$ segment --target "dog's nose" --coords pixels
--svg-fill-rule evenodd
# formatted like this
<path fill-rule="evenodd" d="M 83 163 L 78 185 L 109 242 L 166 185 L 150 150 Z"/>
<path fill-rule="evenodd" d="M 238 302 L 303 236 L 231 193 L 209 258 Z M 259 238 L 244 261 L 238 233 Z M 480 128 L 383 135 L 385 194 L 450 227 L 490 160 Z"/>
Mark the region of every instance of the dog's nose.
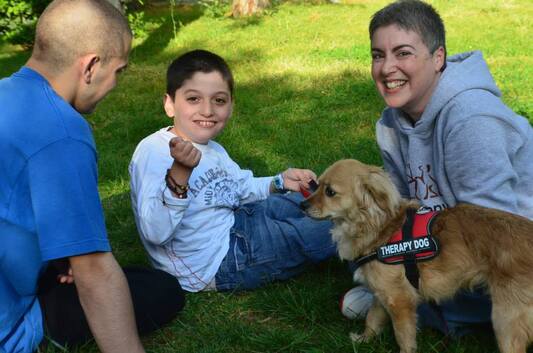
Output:
<path fill-rule="evenodd" d="M 305 200 L 301 202 L 299 206 L 301 210 L 305 211 L 309 208 L 310 204 L 308 200 Z"/>

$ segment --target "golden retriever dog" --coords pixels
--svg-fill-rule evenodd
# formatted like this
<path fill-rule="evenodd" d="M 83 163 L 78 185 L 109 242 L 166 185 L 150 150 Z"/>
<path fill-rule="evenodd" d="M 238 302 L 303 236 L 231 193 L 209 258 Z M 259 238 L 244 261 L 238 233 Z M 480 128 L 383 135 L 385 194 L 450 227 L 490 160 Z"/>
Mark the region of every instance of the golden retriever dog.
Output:
<path fill-rule="evenodd" d="M 418 290 L 407 280 L 403 264 L 385 264 L 376 260 L 365 263 L 360 269 L 366 284 L 374 294 L 374 301 L 366 317 L 365 328 L 363 334 L 351 334 L 352 340 L 367 341 L 381 332 L 389 317 L 392 321 L 396 340 L 402 353 L 416 353 L 416 308 L 421 301 L 430 300 L 437 302 L 452 298 L 457 291 L 463 288 L 470 289 L 477 286 L 485 286 L 492 299 L 492 321 L 500 351 L 506 353 L 525 353 L 528 345 L 533 338 L 533 221 L 509 213 L 468 204 L 460 204 L 438 214 L 432 223 L 431 234 L 440 243 L 440 254 L 430 260 L 417 263 L 419 274 Z M 402 199 L 387 174 L 380 168 L 363 164 L 355 160 L 341 160 L 329 167 L 319 178 L 319 187 L 301 206 L 309 216 L 318 219 L 330 219 L 335 223 L 331 233 L 342 259 L 353 260 L 370 253 L 386 243 L 394 232 L 401 228 L 404 222 L 407 208 L 419 208 L 418 202 Z"/>

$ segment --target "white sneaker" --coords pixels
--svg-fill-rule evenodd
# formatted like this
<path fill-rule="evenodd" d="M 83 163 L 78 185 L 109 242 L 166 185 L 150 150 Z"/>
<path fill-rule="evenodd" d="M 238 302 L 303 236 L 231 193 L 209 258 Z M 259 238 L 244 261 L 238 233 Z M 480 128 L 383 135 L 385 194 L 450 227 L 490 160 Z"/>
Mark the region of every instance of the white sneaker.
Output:
<path fill-rule="evenodd" d="M 374 297 L 368 288 L 364 286 L 357 286 L 347 291 L 343 296 L 340 301 L 340 308 L 341 312 L 346 318 L 350 319 L 365 318 L 372 304 Z"/>

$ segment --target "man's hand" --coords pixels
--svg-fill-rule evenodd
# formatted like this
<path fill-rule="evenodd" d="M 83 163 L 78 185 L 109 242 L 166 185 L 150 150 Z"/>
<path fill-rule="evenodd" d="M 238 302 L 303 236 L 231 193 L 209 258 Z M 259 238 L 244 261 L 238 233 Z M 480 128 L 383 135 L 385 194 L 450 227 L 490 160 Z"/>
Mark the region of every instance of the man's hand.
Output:
<path fill-rule="evenodd" d="M 59 283 L 66 284 L 73 284 L 74 280 L 72 269 L 68 260 L 69 259 L 63 258 L 65 259 L 59 259 L 51 261 L 49 265 L 54 269 L 57 274 L 56 278 Z"/>
<path fill-rule="evenodd" d="M 316 181 L 317 177 L 313 171 L 306 169 L 289 168 L 281 174 L 283 178 L 284 184 L 284 188 L 287 190 L 295 191 L 299 192 L 301 188 L 309 189 L 309 182 L 312 180 Z"/>
<path fill-rule="evenodd" d="M 194 146 L 190 141 L 186 141 L 179 137 L 173 137 L 169 143 L 170 153 L 175 162 L 185 168 L 193 169 L 199 164 L 201 157 L 201 152 L 197 149 Z"/>
<path fill-rule="evenodd" d="M 75 281 L 74 280 L 73 272 L 71 267 L 69 267 L 66 273 L 62 273 L 57 276 L 58 281 L 63 284 L 71 284 Z"/>

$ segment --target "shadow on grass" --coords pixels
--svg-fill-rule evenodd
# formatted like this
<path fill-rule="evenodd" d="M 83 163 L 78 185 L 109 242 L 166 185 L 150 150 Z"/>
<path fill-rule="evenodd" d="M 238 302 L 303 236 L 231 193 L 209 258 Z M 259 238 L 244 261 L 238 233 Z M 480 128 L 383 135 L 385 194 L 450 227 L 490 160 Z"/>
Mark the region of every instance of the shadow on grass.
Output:
<path fill-rule="evenodd" d="M 258 77 L 255 81 L 236 85 L 234 114 L 223 133 L 216 139 L 226 147 L 230 154 L 243 168 L 252 169 L 256 175 L 271 175 L 289 167 L 304 167 L 313 169 L 318 173 L 340 158 L 356 158 L 371 164 L 382 164 L 374 137 L 374 126 L 383 106 L 369 79 L 356 73 L 344 72 L 312 79 L 293 74 L 284 76 Z M 145 137 L 159 129 L 172 124 L 172 120 L 165 116 L 162 107 L 162 97 L 164 93 L 164 74 L 166 67 L 159 65 L 158 72 L 146 71 L 138 64 L 114 92 L 98 108 L 96 113 L 88 117 L 94 124 L 97 145 L 100 154 L 101 180 L 128 179 L 127 166 L 136 145 Z M 227 59 L 232 67 L 261 60 L 261 52 L 254 50 L 244 50 Z M 294 82 L 306 80 L 306 89 L 296 88 Z"/>
<path fill-rule="evenodd" d="M 260 25 L 263 21 L 264 15 L 255 15 L 253 16 L 237 18 L 233 19 L 233 24 L 232 22 L 231 28 L 234 30 L 240 30 L 244 29 L 248 27 L 256 26 Z"/>
<path fill-rule="evenodd" d="M 113 253 L 122 266 L 131 265 L 141 265 L 150 266 L 148 258 L 141 243 L 136 227 L 131 208 L 130 197 L 129 190 L 113 194 L 108 197 L 102 198 L 102 204 L 105 210 L 106 218 L 106 227 L 113 251 Z"/>
<path fill-rule="evenodd" d="M 180 29 L 184 26 L 198 19 L 202 14 L 202 9 L 198 6 L 183 5 L 176 9 L 177 14 L 173 18 L 166 9 L 147 9 L 147 21 L 158 23 L 158 27 L 154 30 L 150 32 L 149 36 L 139 45 L 134 48 L 130 56 L 133 62 L 140 64 L 148 61 L 153 62 L 154 57 L 157 57 L 167 46 L 172 39 L 179 34 Z"/>
<path fill-rule="evenodd" d="M 346 158 L 355 158 L 367 163 L 380 165 L 382 163 L 374 136 L 375 123 L 383 107 L 381 99 L 377 94 L 370 79 L 360 74 L 349 72 L 343 72 L 310 79 L 296 75 L 261 77 L 253 82 L 237 85 L 234 119 L 220 139 L 236 159 L 251 167 L 260 174 L 270 174 L 277 171 L 271 166 L 264 170 L 258 168 L 249 160 L 251 151 L 264 155 L 265 151 L 272 155 L 272 159 L 280 161 L 276 168 L 285 168 L 290 166 L 312 168 L 318 173 L 336 160 Z M 295 88 L 295 82 L 306 81 L 305 89 Z M 240 142 L 237 146 L 232 140 L 241 136 Z M 249 147 L 241 145 L 245 142 Z"/>

